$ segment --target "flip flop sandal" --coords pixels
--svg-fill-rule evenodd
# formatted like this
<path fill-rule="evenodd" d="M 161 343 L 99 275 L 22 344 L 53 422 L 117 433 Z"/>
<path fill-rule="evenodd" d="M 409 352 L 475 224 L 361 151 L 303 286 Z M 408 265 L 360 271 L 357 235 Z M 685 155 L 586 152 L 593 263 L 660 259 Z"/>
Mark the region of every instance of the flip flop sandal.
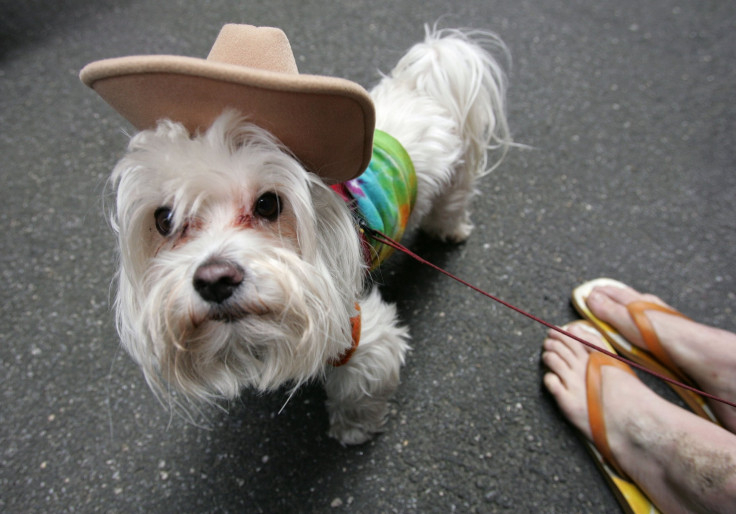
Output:
<path fill-rule="evenodd" d="M 640 348 L 630 343 L 610 325 L 596 317 L 587 306 L 586 300 L 590 293 L 595 287 L 603 286 L 626 287 L 623 283 L 612 279 L 600 278 L 585 283 L 575 289 L 572 295 L 572 303 L 581 316 L 590 321 L 593 325 L 615 349 L 621 355 L 647 368 L 671 379 L 679 381 L 689 386 L 696 387 L 692 380 L 679 369 L 661 345 L 658 337 L 646 315 L 647 311 L 655 310 L 687 319 L 683 314 L 663 305 L 646 301 L 635 301 L 626 306 L 633 321 L 642 336 L 646 349 Z M 695 414 L 717 424 L 721 425 L 703 397 L 695 392 L 667 383 Z"/>
<path fill-rule="evenodd" d="M 593 442 L 586 441 L 589 449 L 593 455 L 598 466 L 612 489 L 624 512 L 631 514 L 655 513 L 659 512 L 638 486 L 629 480 L 626 474 L 622 471 L 612 455 L 607 439 L 601 397 L 601 367 L 606 366 L 613 366 L 628 372 L 635 376 L 633 370 L 627 365 L 603 354 L 595 352 L 590 354 L 586 372 L 586 384 L 588 415 L 593 438 Z"/>
<path fill-rule="evenodd" d="M 613 366 L 628 372 L 635 376 L 633 371 L 629 366 L 602 353 L 591 352 L 586 369 L 586 386 L 588 418 L 593 438 L 592 442 L 581 434 L 581 438 L 585 443 L 588 450 L 612 491 L 624 512 L 628 514 L 655 514 L 660 512 L 639 488 L 621 469 L 612 454 L 607 440 L 601 394 L 601 367 L 606 366 Z M 592 330 L 596 330 L 588 321 L 578 321 L 563 327 L 566 329 L 575 324 L 581 324 Z M 606 349 L 615 353 L 614 348 L 606 342 Z"/>

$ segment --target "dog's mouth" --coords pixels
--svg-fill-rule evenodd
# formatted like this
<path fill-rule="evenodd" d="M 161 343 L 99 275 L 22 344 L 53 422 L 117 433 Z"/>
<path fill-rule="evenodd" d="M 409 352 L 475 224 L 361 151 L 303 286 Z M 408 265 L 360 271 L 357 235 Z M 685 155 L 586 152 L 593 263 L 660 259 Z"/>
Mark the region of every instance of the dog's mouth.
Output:
<path fill-rule="evenodd" d="M 209 309 L 208 311 L 196 314 L 190 314 L 191 323 L 195 328 L 209 322 L 222 323 L 226 323 L 228 324 L 237 322 L 243 319 L 249 315 L 249 312 L 242 308 L 237 306 L 226 308 L 221 306 L 217 306 Z"/>
<path fill-rule="evenodd" d="M 238 321 L 242 319 L 248 315 L 248 313 L 241 309 L 231 310 L 213 309 L 208 315 L 206 319 L 210 321 L 229 323 L 233 323 Z"/>
<path fill-rule="evenodd" d="M 233 304 L 225 306 L 220 305 L 211 307 L 207 312 L 202 315 L 192 317 L 193 323 L 196 327 L 206 322 L 212 322 L 230 324 L 238 322 L 250 316 L 262 316 L 269 311 L 265 308 L 252 306 L 247 308 L 240 305 Z"/>

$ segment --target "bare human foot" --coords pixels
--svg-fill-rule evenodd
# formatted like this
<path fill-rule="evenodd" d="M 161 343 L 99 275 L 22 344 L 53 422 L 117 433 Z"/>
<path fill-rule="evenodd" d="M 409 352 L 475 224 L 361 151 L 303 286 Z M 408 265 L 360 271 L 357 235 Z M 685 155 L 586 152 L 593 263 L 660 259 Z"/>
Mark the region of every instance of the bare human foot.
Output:
<path fill-rule="evenodd" d="M 662 346 L 674 363 L 704 391 L 730 401 L 736 401 L 736 334 L 702 324 L 663 312 L 652 310 L 645 312 Z M 646 346 L 626 307 L 630 303 L 642 300 L 660 304 L 669 307 L 660 299 L 652 295 L 641 294 L 627 286 L 621 287 L 608 285 L 597 287 L 592 290 L 586 301 L 589 308 L 597 317 L 613 326 L 629 342 L 645 350 Z M 709 401 L 709 405 L 724 427 L 732 432 L 736 432 L 736 409 L 720 402 Z"/>
<path fill-rule="evenodd" d="M 661 398 L 648 388 L 637 378 L 618 368 L 604 365 L 601 370 L 601 401 L 603 409 L 606 435 L 613 457 L 621 468 L 663 512 L 736 512 L 736 436 L 725 430 Z M 587 408 L 586 374 L 589 356 L 593 350 L 555 331 L 550 331 L 544 343 L 542 358 L 549 371 L 544 378 L 545 385 L 557 402 L 564 415 L 591 441 L 592 437 Z M 573 324 L 568 328 L 571 333 L 599 346 L 603 344 L 601 336 L 588 326 Z"/>

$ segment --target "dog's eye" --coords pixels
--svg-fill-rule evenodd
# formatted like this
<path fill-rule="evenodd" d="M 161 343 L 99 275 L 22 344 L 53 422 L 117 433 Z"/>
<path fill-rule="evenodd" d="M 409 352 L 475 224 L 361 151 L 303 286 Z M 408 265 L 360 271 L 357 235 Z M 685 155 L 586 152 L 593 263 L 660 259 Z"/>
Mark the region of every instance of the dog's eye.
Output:
<path fill-rule="evenodd" d="M 254 209 L 256 215 L 269 221 L 276 221 L 282 210 L 282 204 L 281 200 L 277 194 L 273 192 L 267 192 L 257 199 Z"/>
<path fill-rule="evenodd" d="M 166 236 L 170 234 L 172 230 L 173 226 L 173 214 L 172 210 L 168 207 L 160 207 L 154 212 L 155 225 L 157 230 L 161 235 Z"/>

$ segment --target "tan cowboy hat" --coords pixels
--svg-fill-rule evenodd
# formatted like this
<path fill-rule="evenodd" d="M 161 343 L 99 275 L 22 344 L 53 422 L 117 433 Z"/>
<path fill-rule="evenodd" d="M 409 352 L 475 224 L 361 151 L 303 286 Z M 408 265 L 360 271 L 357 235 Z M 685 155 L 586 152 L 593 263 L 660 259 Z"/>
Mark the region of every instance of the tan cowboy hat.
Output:
<path fill-rule="evenodd" d="M 340 78 L 299 74 L 288 39 L 281 29 L 229 24 L 223 27 L 206 59 L 165 55 L 120 57 L 93 62 L 82 69 L 79 77 L 139 130 L 151 128 L 161 119 L 170 119 L 184 124 L 192 134 L 207 129 L 226 108 L 234 108 L 277 137 L 310 170 L 318 174 L 328 183 L 341 182 L 356 177 L 364 171 L 371 158 L 375 113 L 371 98 L 359 84 Z"/>

